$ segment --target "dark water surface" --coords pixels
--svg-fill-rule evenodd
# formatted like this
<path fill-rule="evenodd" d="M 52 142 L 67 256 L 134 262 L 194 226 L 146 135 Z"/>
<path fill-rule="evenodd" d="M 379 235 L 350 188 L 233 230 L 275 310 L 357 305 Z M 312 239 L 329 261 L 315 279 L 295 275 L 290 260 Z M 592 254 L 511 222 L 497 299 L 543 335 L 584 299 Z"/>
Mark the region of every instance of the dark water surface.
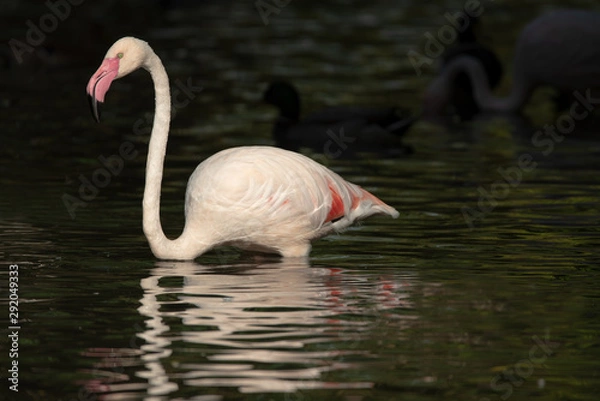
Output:
<path fill-rule="evenodd" d="M 5 333 L 9 333 L 10 265 L 18 265 L 18 358 L 9 355 L 13 343 L 2 341 L 0 400 L 442 400 L 596 400 L 600 389 L 600 203 L 600 121 L 597 116 L 584 119 L 562 141 L 535 147 L 531 139 L 542 126 L 558 121 L 546 92 L 539 91 L 521 119 L 497 116 L 445 127 L 419 122 L 406 134 L 415 154 L 395 159 L 371 155 L 334 159 L 306 150 L 307 154 L 369 190 L 400 211 L 400 219 L 373 218 L 347 232 L 317 241 L 308 264 L 295 264 L 225 249 L 211 252 L 192 263 L 159 262 L 153 257 L 140 228 L 147 135 L 137 135 L 133 124 L 153 108 L 153 90 L 146 72 L 113 83 L 100 125 L 92 122 L 84 94 L 85 85 L 114 39 L 131 33 L 149 40 L 164 62 L 172 82 L 190 82 L 204 89 L 177 113 L 171 133 L 163 183 L 162 220 L 167 235 L 177 237 L 183 224 L 183 199 L 187 178 L 199 162 L 220 149 L 243 144 L 272 144 L 271 125 L 277 112 L 259 101 L 269 80 L 286 78 L 300 87 L 306 111 L 326 105 L 345 104 L 396 105 L 418 113 L 421 94 L 432 74 L 430 69 L 418 76 L 406 57 L 408 50 L 422 50 L 425 32 L 435 32 L 447 22 L 443 14 L 463 6 L 458 0 L 430 7 L 420 2 L 352 1 L 308 2 L 293 0 L 264 24 L 253 2 L 174 2 L 171 11 L 161 11 L 154 2 L 84 2 L 48 37 L 39 52 L 19 64 L 5 45 L 1 76 L 0 253 Z M 550 7 L 526 2 L 485 2 L 484 37 L 508 66 L 516 35 L 526 21 Z M 8 2 L 1 11 L 7 37 L 25 38 L 27 18 L 35 22 L 49 9 Z M 102 176 L 100 158 L 115 155 L 129 141 L 134 154 L 115 175 Z M 18 394 L 10 390 L 6 376 L 13 360 L 18 360 Z M 102 188 L 79 190 L 82 182 L 97 179 Z M 510 73 L 499 92 L 510 89 Z M 581 1 L 571 4 L 588 8 L 595 3 Z"/>

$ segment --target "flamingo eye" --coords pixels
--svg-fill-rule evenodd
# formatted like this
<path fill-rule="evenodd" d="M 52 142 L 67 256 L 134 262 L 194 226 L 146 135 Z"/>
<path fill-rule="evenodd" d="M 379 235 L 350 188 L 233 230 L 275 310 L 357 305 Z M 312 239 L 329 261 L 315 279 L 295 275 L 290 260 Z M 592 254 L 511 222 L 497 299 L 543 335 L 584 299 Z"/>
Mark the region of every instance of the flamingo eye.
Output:
<path fill-rule="evenodd" d="M 121 51 L 120 53 L 117 54 L 117 58 L 122 59 L 124 55 Z"/>

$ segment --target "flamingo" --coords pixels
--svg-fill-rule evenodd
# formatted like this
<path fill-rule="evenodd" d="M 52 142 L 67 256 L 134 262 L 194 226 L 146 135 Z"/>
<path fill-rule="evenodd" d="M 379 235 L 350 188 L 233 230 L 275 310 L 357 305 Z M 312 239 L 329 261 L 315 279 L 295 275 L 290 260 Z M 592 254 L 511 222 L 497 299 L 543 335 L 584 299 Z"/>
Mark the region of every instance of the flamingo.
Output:
<path fill-rule="evenodd" d="M 479 23 L 479 19 L 475 17 L 471 17 L 468 25 L 464 31 L 458 32 L 457 39 L 457 44 L 447 49 L 442 56 L 442 69 L 452 61 L 458 57 L 465 56 L 471 56 L 479 61 L 485 71 L 488 85 L 491 91 L 500 83 L 503 72 L 502 64 L 496 55 L 492 50 L 478 42 L 476 36 L 475 27 Z M 469 76 L 465 73 L 460 72 L 455 76 L 451 92 L 451 99 L 448 100 L 452 105 L 461 122 L 470 120 L 481 111 L 473 97 L 473 89 Z"/>
<path fill-rule="evenodd" d="M 87 86 L 94 114 L 98 121 L 98 102 L 103 102 L 112 81 L 125 76 L 140 68 L 147 70 L 152 77 L 155 93 L 155 115 L 147 154 L 146 179 L 143 200 L 143 230 L 153 253 L 158 259 L 179 260 L 192 260 L 216 246 L 229 245 L 248 250 L 279 254 L 285 258 L 307 258 L 311 249 L 311 241 L 348 227 L 354 222 L 376 214 L 388 215 L 395 218 L 399 215 L 397 211 L 360 187 L 346 181 L 337 174 L 303 155 L 274 147 L 264 146 L 246 146 L 227 149 L 213 155 L 198 165 L 188 181 L 185 202 L 185 224 L 182 234 L 176 239 L 168 239 L 163 232 L 160 219 L 160 204 L 161 186 L 171 113 L 171 100 L 168 77 L 161 61 L 146 41 L 131 37 L 123 37 L 111 46 L 98 70 L 93 74 Z"/>
<path fill-rule="evenodd" d="M 447 106 L 451 93 L 452 82 L 459 73 L 464 72 L 468 74 L 473 84 L 476 103 L 483 110 L 498 112 L 515 112 L 523 106 L 535 88 L 542 85 L 549 85 L 563 92 L 569 92 L 600 87 L 600 13 L 581 10 L 559 10 L 542 15 L 535 19 L 526 26 L 521 33 L 516 46 L 513 68 L 513 87 L 510 95 L 504 98 L 494 97 L 487 83 L 487 77 L 479 61 L 469 56 L 456 57 L 442 70 L 440 75 L 428 86 L 424 98 L 424 115 L 429 117 L 439 115 Z"/>

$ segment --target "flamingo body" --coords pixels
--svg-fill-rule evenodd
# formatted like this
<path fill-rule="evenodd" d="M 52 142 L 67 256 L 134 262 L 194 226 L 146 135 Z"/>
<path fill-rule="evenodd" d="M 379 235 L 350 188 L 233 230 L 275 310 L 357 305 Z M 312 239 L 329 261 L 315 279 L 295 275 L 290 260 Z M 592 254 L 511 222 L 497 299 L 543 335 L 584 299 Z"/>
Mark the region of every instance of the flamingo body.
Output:
<path fill-rule="evenodd" d="M 592 86 L 596 87 L 600 86 L 600 12 L 593 12 L 581 10 L 560 10 L 545 14 L 535 19 L 525 27 L 519 37 L 516 47 L 514 65 L 515 74 L 519 74 L 518 80 L 534 86 L 545 84 L 550 85 L 562 90 L 584 89 Z"/>
<path fill-rule="evenodd" d="M 285 256 L 304 256 L 310 251 L 310 241 L 350 226 L 353 222 L 375 214 L 388 214 L 395 217 L 397 212 L 361 188 L 344 180 L 337 174 L 303 155 L 273 147 L 263 146 L 233 148 L 219 152 L 200 164 L 190 178 L 186 199 L 186 231 L 201 232 L 203 242 L 215 245 L 226 244 L 244 248 L 279 253 Z"/>
<path fill-rule="evenodd" d="M 154 255 L 161 259 L 191 260 L 219 245 L 231 245 L 245 249 L 276 253 L 286 257 L 307 257 L 311 248 L 310 241 L 350 226 L 353 222 L 375 214 L 386 214 L 395 218 L 397 211 L 358 186 L 348 182 L 332 171 L 303 155 L 274 147 L 262 146 L 237 147 L 222 151 L 208 158 L 197 167 L 188 181 L 185 205 L 186 223 L 180 238 L 172 240 L 165 237 L 160 220 L 160 187 L 170 119 L 170 99 L 168 79 L 159 58 L 146 43 L 136 38 L 127 37 L 119 40 L 109 50 L 103 63 L 90 80 L 87 90 L 91 97 L 95 116 L 97 116 L 97 102 L 102 101 L 113 79 L 122 77 L 139 68 L 145 68 L 152 74 L 156 93 L 156 112 L 149 146 L 143 204 L 143 229 Z"/>

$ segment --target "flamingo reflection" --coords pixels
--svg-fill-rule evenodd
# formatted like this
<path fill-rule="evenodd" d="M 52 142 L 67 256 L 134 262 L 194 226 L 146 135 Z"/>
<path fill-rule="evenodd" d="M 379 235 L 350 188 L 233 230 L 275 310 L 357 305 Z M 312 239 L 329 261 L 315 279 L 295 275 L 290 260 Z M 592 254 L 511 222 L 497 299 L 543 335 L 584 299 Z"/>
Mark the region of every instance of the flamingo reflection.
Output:
<path fill-rule="evenodd" d="M 134 375 L 147 381 L 146 393 L 155 396 L 171 394 L 182 387 L 216 388 L 235 388 L 242 393 L 271 392 L 293 392 L 297 390 L 321 388 L 369 388 L 374 384 L 368 381 L 336 382 L 326 373 L 359 368 L 361 361 L 371 362 L 376 358 L 360 343 L 367 340 L 373 329 L 373 316 L 392 317 L 409 324 L 414 316 L 400 314 L 411 306 L 410 295 L 412 278 L 410 274 L 385 277 L 360 274 L 346 275 L 342 269 L 309 266 L 300 262 L 283 262 L 273 264 L 249 265 L 205 266 L 189 262 L 157 262 L 154 269 L 140 283 L 144 293 L 140 301 L 139 313 L 145 317 L 145 326 L 137 335 L 144 343 L 140 346 L 142 366 Z"/>

